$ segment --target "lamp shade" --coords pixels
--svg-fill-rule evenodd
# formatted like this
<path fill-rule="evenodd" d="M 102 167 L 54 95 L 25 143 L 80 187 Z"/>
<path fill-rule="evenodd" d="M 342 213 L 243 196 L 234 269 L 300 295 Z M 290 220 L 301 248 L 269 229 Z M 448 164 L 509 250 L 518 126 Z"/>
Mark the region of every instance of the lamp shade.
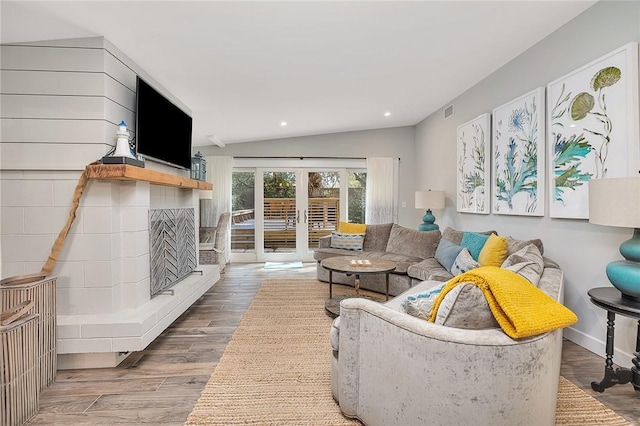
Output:
<path fill-rule="evenodd" d="M 209 200 L 213 199 L 213 191 L 211 190 L 199 190 L 199 199 L 204 199 Z"/>
<path fill-rule="evenodd" d="M 422 209 L 442 210 L 445 206 L 445 191 L 415 191 L 415 208 Z"/>
<path fill-rule="evenodd" d="M 636 228 L 640 228 L 640 177 L 625 177 L 621 178 L 592 179 L 588 181 L 589 189 L 589 222 L 594 224 L 618 227 Z"/>

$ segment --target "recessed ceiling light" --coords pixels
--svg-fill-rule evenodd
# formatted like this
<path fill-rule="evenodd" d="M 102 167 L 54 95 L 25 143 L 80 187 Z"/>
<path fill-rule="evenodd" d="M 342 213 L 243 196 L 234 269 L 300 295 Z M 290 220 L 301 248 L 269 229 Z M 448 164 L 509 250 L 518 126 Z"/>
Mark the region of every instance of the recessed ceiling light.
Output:
<path fill-rule="evenodd" d="M 287 126 L 287 122 L 285 121 L 283 121 L 279 124 L 283 127 Z"/>
<path fill-rule="evenodd" d="M 386 117 L 390 116 L 392 114 L 389 112 L 385 112 L 384 115 Z"/>

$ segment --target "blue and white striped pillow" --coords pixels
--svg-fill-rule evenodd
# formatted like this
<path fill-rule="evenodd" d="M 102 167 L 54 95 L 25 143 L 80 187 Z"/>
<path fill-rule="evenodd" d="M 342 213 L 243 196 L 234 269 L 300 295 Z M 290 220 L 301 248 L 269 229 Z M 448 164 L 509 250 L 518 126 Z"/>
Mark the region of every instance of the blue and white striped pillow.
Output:
<path fill-rule="evenodd" d="M 364 236 L 367 234 L 363 233 L 359 234 L 341 233 L 333 231 L 331 235 L 331 248 L 335 248 L 351 250 L 356 251 L 363 251 Z"/>

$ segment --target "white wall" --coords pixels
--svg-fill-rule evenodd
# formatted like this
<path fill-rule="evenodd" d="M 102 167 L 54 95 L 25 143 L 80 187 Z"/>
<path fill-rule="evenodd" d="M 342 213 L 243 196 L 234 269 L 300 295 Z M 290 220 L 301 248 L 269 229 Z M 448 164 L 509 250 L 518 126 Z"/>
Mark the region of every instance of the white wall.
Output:
<path fill-rule="evenodd" d="M 457 126 L 523 94 L 547 83 L 629 42 L 640 41 L 640 2 L 610 2 L 598 3 L 469 90 L 453 100 L 455 115 L 444 121 L 442 109 L 423 120 L 416 128 L 415 166 L 416 182 L 433 182 L 433 186 L 447 191 L 447 207 L 438 222 L 442 225 L 469 230 L 496 229 L 500 234 L 525 239 L 537 237 L 543 239 L 546 255 L 559 263 L 565 272 L 565 303 L 579 316 L 579 323 L 564 332 L 566 337 L 599 354 L 604 354 L 604 341 L 606 334 L 606 313 L 590 303 L 587 292 L 591 287 L 610 286 L 604 271 L 606 263 L 620 258 L 617 246 L 632 235 L 632 230 L 591 225 L 585 220 L 552 219 L 547 216 L 540 218 L 515 216 L 460 214 L 456 213 L 455 197 L 456 185 L 456 130 Z M 631 354 L 635 349 L 636 322 L 618 316 L 616 331 L 616 362 L 629 367 Z M 599 378 L 598 372 L 594 372 L 594 380 Z"/>
<path fill-rule="evenodd" d="M 400 158 L 398 183 L 399 193 L 398 223 L 406 227 L 417 228 L 418 223 L 415 215 L 414 202 L 414 163 L 413 159 L 415 130 L 414 126 L 349 132 L 263 141 L 228 145 L 224 148 L 210 147 L 198 147 L 205 156 L 262 157 L 390 157 Z M 407 207 L 401 207 L 404 201 Z"/>

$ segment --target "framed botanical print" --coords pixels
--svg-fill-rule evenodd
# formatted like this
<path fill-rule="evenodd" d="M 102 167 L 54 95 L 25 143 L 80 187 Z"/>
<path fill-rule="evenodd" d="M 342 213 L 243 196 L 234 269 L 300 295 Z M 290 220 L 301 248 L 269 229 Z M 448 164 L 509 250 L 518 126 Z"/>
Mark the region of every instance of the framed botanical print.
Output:
<path fill-rule="evenodd" d="M 588 205 L 588 180 L 594 179 L 631 176 L 639 171 L 638 92 L 638 43 L 630 43 L 548 84 L 547 90 L 548 149 L 550 189 L 550 216 L 556 218 L 570 218 L 585 219 L 589 218 Z"/>
<path fill-rule="evenodd" d="M 457 211 L 469 213 L 490 214 L 490 200 L 490 129 L 491 123 L 490 114 L 484 114 L 474 119 L 457 127 Z"/>
<path fill-rule="evenodd" d="M 492 211 L 497 214 L 544 216 L 545 180 L 545 114 L 544 87 L 540 87 L 493 110 L 492 139 L 493 164 Z"/>

